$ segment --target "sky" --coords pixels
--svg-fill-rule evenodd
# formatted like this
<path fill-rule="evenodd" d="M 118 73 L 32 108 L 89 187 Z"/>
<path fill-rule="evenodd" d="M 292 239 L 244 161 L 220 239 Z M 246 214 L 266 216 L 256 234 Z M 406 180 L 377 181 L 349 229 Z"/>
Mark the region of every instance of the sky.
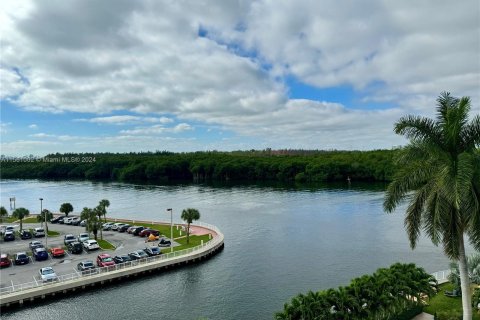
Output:
<path fill-rule="evenodd" d="M 480 113 L 480 0 L 360 1 L 309 0 L 281 1 L 252 1 L 68 0 L 34 1 L 3 0 L 0 6 L 0 140 L 1 154 L 10 156 L 35 155 L 40 156 L 56 152 L 134 152 L 164 150 L 178 152 L 215 150 L 284 149 L 359 150 L 388 149 L 406 144 L 406 139 L 393 133 L 394 123 L 407 114 L 435 117 L 436 98 L 444 90 L 455 96 L 469 96 L 472 100 L 472 115 Z"/>

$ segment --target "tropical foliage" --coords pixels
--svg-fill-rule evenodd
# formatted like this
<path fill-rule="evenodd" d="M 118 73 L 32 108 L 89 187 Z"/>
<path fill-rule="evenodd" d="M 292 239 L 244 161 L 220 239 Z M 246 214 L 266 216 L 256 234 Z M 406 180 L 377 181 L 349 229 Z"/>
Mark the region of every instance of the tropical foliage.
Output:
<path fill-rule="evenodd" d="M 23 219 L 30 215 L 30 213 L 28 209 L 21 207 L 22 208 L 18 208 L 13 211 L 12 216 L 20 221 L 20 230 L 24 229 L 23 228 Z"/>
<path fill-rule="evenodd" d="M 41 214 L 37 216 L 37 221 L 39 222 L 43 222 L 47 221 L 48 222 L 52 220 L 53 218 L 53 214 L 47 209 L 43 209 Z M 48 224 L 46 224 L 46 231 L 48 234 Z"/>
<path fill-rule="evenodd" d="M 480 254 L 478 253 L 467 257 L 467 263 L 468 277 L 472 283 L 480 284 Z M 450 282 L 456 285 L 460 289 L 460 280 L 459 267 L 457 262 L 452 262 L 450 266 L 451 270 L 449 277 Z"/>
<path fill-rule="evenodd" d="M 388 268 L 380 268 L 372 275 L 366 275 L 352 280 L 349 286 L 317 292 L 310 291 L 306 294 L 300 294 L 293 298 L 290 303 L 285 303 L 283 311 L 274 314 L 276 320 L 296 320 L 323 319 L 327 320 L 370 319 L 390 319 L 418 306 L 422 306 L 425 300 L 437 292 L 437 282 L 434 277 L 427 273 L 421 268 L 417 267 L 413 264 L 405 264 L 397 263 Z"/>
<path fill-rule="evenodd" d="M 195 220 L 199 220 L 200 218 L 200 212 L 196 209 L 190 208 L 186 208 L 188 209 L 184 209 L 181 214 L 181 219 L 187 222 L 187 244 L 189 244 L 190 224 Z"/>
<path fill-rule="evenodd" d="M 73 206 L 69 203 L 63 203 L 60 207 L 59 211 L 65 214 L 65 216 L 69 216 L 67 215 L 74 210 Z"/>
<path fill-rule="evenodd" d="M 8 217 L 8 212 L 4 206 L 1 206 L 0 209 L 0 220 L 1 222 L 4 218 Z"/>
<path fill-rule="evenodd" d="M 95 161 L 82 163 L 37 161 L 29 162 L 2 162 L 1 178 L 74 178 L 133 181 L 138 180 L 155 182 L 181 180 L 248 181 L 296 181 L 305 182 L 346 181 L 349 176 L 352 181 L 387 181 L 391 179 L 394 171 L 393 160 L 396 150 L 354 151 L 311 151 L 295 150 L 273 151 L 268 149 L 261 151 L 216 152 L 174 153 L 167 152 L 114 154 L 109 153 L 93 154 L 49 154 L 43 160 L 66 158 L 82 158 L 95 159 Z"/>
<path fill-rule="evenodd" d="M 466 97 L 460 99 L 453 97 L 448 93 L 442 93 L 437 100 L 437 120 L 415 116 L 405 116 L 395 126 L 395 132 L 410 138 L 410 143 L 400 151 L 397 160 L 397 170 L 385 196 L 384 209 L 391 213 L 403 199 L 409 199 L 405 217 L 405 225 L 412 249 L 415 246 L 423 229 L 434 244 L 443 244 L 444 251 L 449 258 L 458 262 L 462 291 L 462 303 L 465 320 L 472 318 L 470 286 L 468 277 L 465 252 L 464 235 L 468 235 L 471 244 L 480 251 L 480 153 L 478 148 L 480 144 L 480 115 L 476 115 L 469 123 L 470 99 Z"/>
<path fill-rule="evenodd" d="M 86 226 L 85 224 L 86 229 L 88 232 L 92 232 L 94 236 L 94 239 L 97 240 L 98 236 L 98 231 L 102 229 L 102 223 L 100 219 L 99 220 L 98 210 L 85 207 L 84 207 L 82 211 L 80 216 L 82 220 L 86 220 Z"/>

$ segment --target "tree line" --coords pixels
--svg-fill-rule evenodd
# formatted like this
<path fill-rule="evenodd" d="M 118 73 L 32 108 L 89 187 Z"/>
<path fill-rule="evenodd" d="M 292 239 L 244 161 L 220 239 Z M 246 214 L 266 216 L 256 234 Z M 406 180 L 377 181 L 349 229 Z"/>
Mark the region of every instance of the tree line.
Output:
<path fill-rule="evenodd" d="M 159 152 L 137 153 L 50 154 L 42 158 L 25 158 L 29 161 L 12 161 L 2 156 L 1 170 L 0 175 L 2 179 L 14 178 L 37 179 L 76 179 L 161 182 L 179 180 L 202 181 L 206 180 L 225 181 L 273 181 L 288 182 L 292 181 L 307 182 L 344 181 L 348 179 L 354 181 L 390 181 L 395 171 L 393 159 L 398 150 L 348 151 L 312 151 L 286 150 L 274 151 L 268 150 L 256 151 L 217 152 L 219 151 L 183 153 Z M 81 161 L 88 158 L 88 162 Z"/>

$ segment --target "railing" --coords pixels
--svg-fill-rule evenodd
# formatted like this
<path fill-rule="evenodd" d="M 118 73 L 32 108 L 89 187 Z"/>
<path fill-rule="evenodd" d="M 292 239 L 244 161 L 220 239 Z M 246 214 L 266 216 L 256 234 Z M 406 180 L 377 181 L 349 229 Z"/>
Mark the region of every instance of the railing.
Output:
<path fill-rule="evenodd" d="M 201 222 L 196 222 L 194 226 L 200 226 L 214 231 L 217 235 L 208 241 L 195 247 L 181 250 L 141 259 L 114 265 L 115 266 L 100 267 L 85 271 L 79 271 L 74 273 L 58 276 L 57 280 L 45 282 L 41 280 L 19 284 L 12 284 L 12 286 L 4 287 L 0 288 L 0 296 L 12 293 L 53 284 L 61 282 L 71 281 L 82 278 L 109 272 L 117 271 L 166 260 L 172 259 L 199 251 L 204 251 L 212 248 L 221 243 L 224 237 L 220 230 L 216 226 Z"/>

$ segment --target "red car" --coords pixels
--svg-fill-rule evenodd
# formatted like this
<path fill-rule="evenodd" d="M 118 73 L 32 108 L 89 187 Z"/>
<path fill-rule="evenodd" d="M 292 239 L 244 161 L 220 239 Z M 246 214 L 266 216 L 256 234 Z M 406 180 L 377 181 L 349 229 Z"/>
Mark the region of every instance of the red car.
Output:
<path fill-rule="evenodd" d="M 1 254 L 0 257 L 0 267 L 9 267 L 11 264 L 11 262 L 7 255 L 8 254 Z"/>
<path fill-rule="evenodd" d="M 149 234 L 153 234 L 155 236 L 159 236 L 160 234 L 158 230 L 150 229 L 145 229 L 143 230 L 139 233 L 140 238 L 141 237 L 147 237 L 151 235 Z"/>
<path fill-rule="evenodd" d="M 97 263 L 98 267 L 102 267 L 113 266 L 115 265 L 115 263 L 111 256 L 108 254 L 104 253 L 97 256 Z"/>
<path fill-rule="evenodd" d="M 55 247 L 50 250 L 50 251 L 53 257 L 61 257 L 65 256 L 65 252 L 64 249 L 63 249 L 59 247 Z"/>

